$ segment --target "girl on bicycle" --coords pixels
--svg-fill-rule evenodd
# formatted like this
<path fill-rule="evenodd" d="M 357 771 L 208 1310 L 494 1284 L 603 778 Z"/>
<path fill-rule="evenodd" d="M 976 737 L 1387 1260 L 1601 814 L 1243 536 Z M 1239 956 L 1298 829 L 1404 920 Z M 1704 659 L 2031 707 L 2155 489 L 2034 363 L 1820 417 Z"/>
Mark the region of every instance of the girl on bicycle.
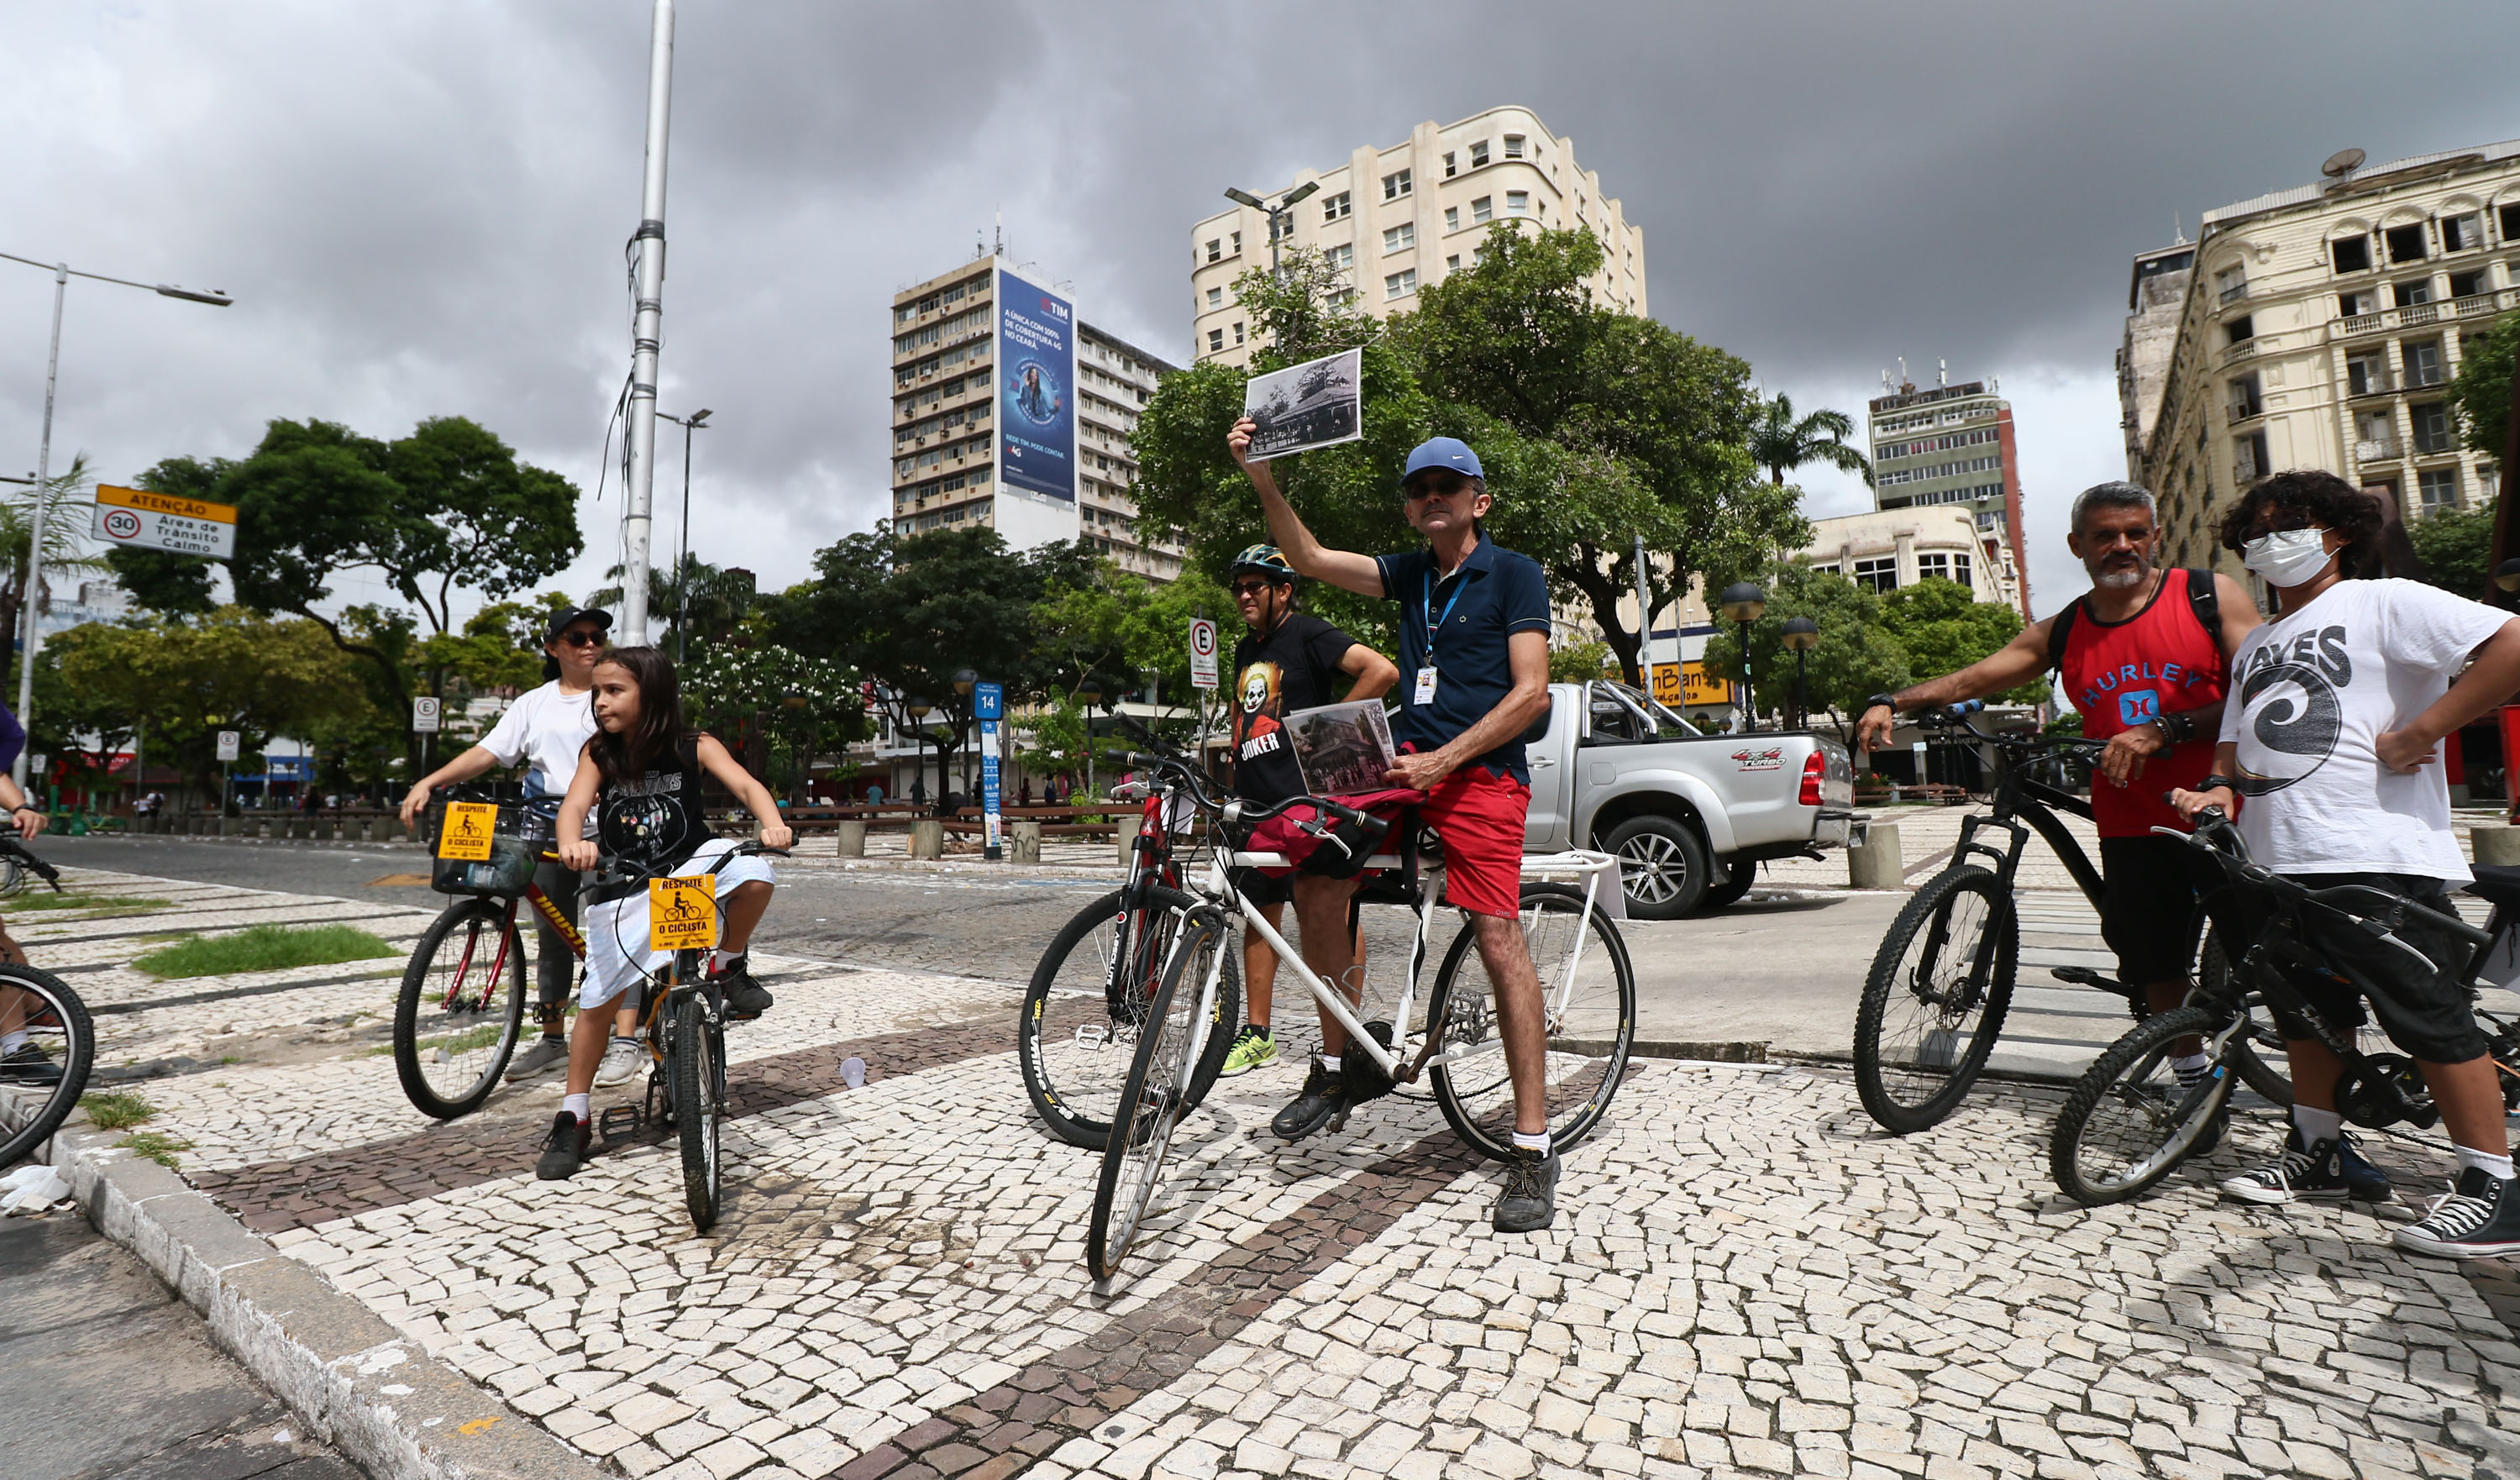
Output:
<path fill-rule="evenodd" d="M 775 888 L 775 873 L 767 858 L 732 855 L 734 843 L 710 832 L 701 805 L 704 775 L 735 794 L 760 822 L 763 846 L 784 850 L 793 841 L 769 792 L 712 737 L 693 731 L 685 724 L 674 664 L 656 648 L 635 647 L 610 650 L 592 673 L 596 728 L 561 806 L 558 829 L 562 865 L 585 871 L 608 860 L 626 877 L 601 878 L 586 891 L 584 911 L 587 963 L 572 1038 L 564 1099 L 536 1168 L 541 1180 L 563 1180 L 580 1168 L 590 1143 L 590 1094 L 600 1063 L 614 1054 L 639 1054 L 637 1043 L 607 1033 L 625 995 L 667 959 L 648 950 L 650 875 L 713 876 L 725 914 L 720 945 L 708 962 L 708 972 L 719 983 L 730 1020 L 749 1020 L 771 1006 L 771 996 L 748 976 L 744 951 Z M 583 825 L 591 811 L 596 818 L 596 839 L 585 839 Z"/>

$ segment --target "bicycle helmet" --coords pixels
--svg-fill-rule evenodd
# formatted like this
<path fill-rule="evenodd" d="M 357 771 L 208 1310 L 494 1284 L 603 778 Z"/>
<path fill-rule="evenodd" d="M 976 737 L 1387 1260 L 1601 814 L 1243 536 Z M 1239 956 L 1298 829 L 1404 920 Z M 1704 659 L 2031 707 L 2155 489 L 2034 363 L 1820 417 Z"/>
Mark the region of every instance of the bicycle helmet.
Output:
<path fill-rule="evenodd" d="M 1295 585 L 1300 578 L 1279 548 L 1271 544 L 1262 543 L 1248 546 L 1235 558 L 1229 568 L 1229 577 L 1248 571 L 1263 575 L 1276 584 Z"/>

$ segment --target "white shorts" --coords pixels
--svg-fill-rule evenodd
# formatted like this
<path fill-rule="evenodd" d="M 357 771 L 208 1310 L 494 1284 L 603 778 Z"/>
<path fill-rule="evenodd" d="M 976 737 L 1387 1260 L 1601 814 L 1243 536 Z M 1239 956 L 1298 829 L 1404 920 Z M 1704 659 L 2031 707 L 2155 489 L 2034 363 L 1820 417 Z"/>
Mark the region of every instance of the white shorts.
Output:
<path fill-rule="evenodd" d="M 580 993 L 581 1009 L 597 1009 L 667 963 L 670 953 L 646 951 L 650 926 L 648 894 L 644 886 L 638 892 L 618 900 L 590 905 L 584 908 L 581 929 L 587 943 L 587 969 Z M 775 884 L 777 876 L 771 858 L 755 855 L 728 858 L 736 840 L 720 838 L 705 843 L 674 875 L 687 877 L 715 874 L 716 897 L 722 901 L 735 886 L 753 881 Z"/>

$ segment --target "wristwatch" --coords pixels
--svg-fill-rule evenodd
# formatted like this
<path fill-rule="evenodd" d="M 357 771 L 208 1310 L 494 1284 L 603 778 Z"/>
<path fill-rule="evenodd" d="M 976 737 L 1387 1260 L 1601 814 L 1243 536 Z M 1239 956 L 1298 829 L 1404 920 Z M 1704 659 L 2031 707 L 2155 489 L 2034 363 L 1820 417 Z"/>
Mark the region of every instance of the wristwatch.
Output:
<path fill-rule="evenodd" d="M 1866 708 L 1880 706 L 1891 708 L 1895 716 L 1898 709 L 1895 695 L 1890 694 L 1876 694 L 1866 699 Z"/>
<path fill-rule="evenodd" d="M 2218 788 L 2231 789 L 2236 795 L 2238 790 L 2236 782 L 2229 778 L 2218 775 L 2209 775 L 2201 780 L 2196 788 L 2200 792 L 2209 791 Z"/>

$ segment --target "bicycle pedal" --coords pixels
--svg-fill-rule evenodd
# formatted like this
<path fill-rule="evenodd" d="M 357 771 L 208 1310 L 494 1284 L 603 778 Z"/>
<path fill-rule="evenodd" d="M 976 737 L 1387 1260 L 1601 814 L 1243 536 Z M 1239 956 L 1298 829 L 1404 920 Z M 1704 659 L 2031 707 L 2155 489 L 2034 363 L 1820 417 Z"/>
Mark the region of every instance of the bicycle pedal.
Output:
<path fill-rule="evenodd" d="M 1348 1117 L 1344 1111 L 1334 1115 L 1324 1125 L 1323 1130 L 1331 1134 L 1343 1133 L 1346 1126 Z"/>
<path fill-rule="evenodd" d="M 644 1124 L 645 1116 L 641 1107 L 629 1103 L 605 1107 L 598 1116 L 598 1130 L 607 1147 L 616 1141 L 635 1134 Z"/>

